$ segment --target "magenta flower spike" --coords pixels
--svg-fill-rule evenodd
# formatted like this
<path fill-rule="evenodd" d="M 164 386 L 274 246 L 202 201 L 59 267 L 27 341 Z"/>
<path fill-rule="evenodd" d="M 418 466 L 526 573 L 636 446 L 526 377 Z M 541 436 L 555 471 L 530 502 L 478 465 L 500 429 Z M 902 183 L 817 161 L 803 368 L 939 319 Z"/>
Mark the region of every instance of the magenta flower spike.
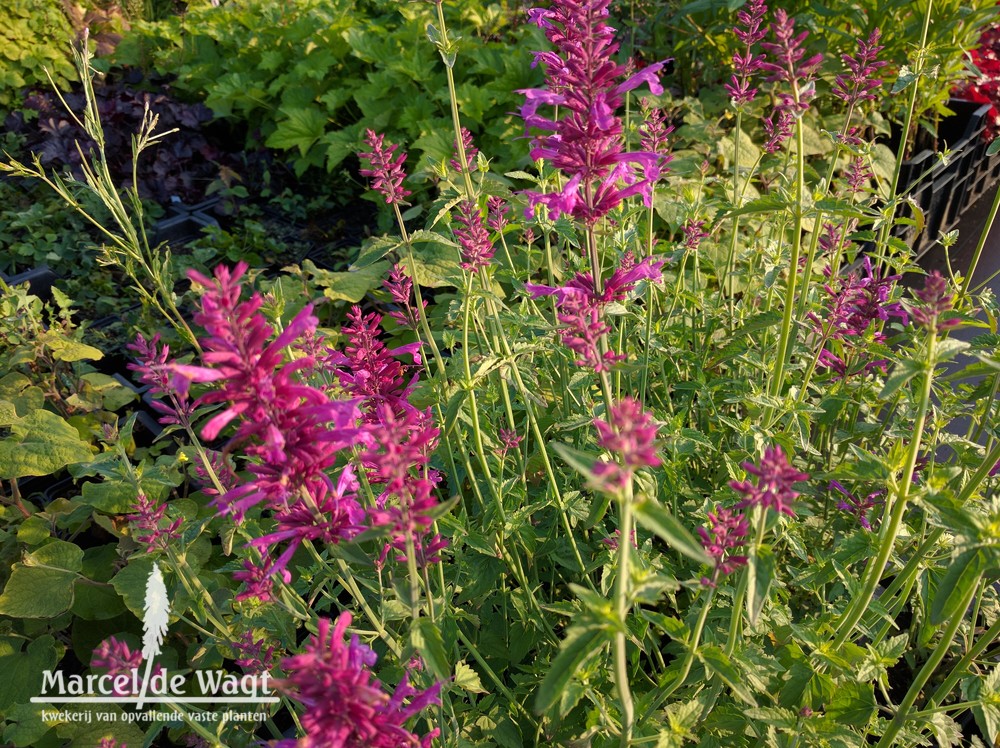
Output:
<path fill-rule="evenodd" d="M 165 550 L 170 542 L 180 537 L 179 529 L 183 521 L 181 517 L 171 522 L 164 523 L 166 505 L 158 501 L 150 499 L 140 491 L 134 505 L 134 514 L 129 515 L 125 518 L 134 525 L 134 537 L 137 542 L 146 546 L 146 552 L 151 553 L 158 550 Z"/>
<path fill-rule="evenodd" d="M 629 397 L 625 397 L 610 407 L 607 420 L 594 419 L 593 424 L 597 432 L 598 445 L 612 453 L 613 461 L 601 461 L 594 466 L 593 472 L 602 486 L 610 490 L 619 490 L 627 485 L 633 473 L 641 467 L 657 467 L 663 463 L 656 453 L 656 443 L 658 428 L 649 412 L 645 411 L 640 403 Z"/>
<path fill-rule="evenodd" d="M 625 78 L 625 67 L 612 60 L 618 48 L 613 29 L 606 22 L 610 0 L 555 0 L 549 9 L 536 8 L 529 11 L 530 20 L 542 28 L 556 50 L 536 53 L 536 60 L 545 70 L 546 88 L 521 90 L 527 99 L 520 110 L 527 130 L 535 129 L 547 133 L 533 140 L 532 158 L 547 160 L 569 178 L 560 192 L 544 194 L 529 192 L 529 217 L 536 205 L 545 205 L 552 219 L 565 214 L 591 225 L 632 195 L 641 194 L 648 207 L 651 203 L 652 181 L 645 175 L 661 156 L 655 153 L 625 153 L 622 124 L 615 112 L 623 103 L 625 93 L 645 83 L 653 94 L 663 93 L 658 74 L 665 62 L 654 63 Z M 546 118 L 538 113 L 541 107 L 558 107 L 559 119 Z"/>
<path fill-rule="evenodd" d="M 397 263 L 392 268 L 388 279 L 383 281 L 384 288 L 388 291 L 394 302 L 400 309 L 389 313 L 401 326 L 417 331 L 419 316 L 412 295 L 413 288 L 412 279 L 404 273 L 401 265 Z M 427 301 L 423 299 L 423 305 L 426 309 Z"/>
<path fill-rule="evenodd" d="M 697 528 L 704 550 L 715 561 L 715 570 L 712 579 L 703 578 L 701 583 L 707 586 L 714 586 L 719 576 L 726 576 L 747 563 L 747 556 L 735 554 L 733 551 L 744 544 L 749 531 L 749 523 L 743 513 L 737 514 L 730 510 L 717 505 L 715 512 L 708 512 L 709 528 Z"/>
<path fill-rule="evenodd" d="M 472 273 L 477 273 L 488 265 L 494 256 L 494 248 L 480 210 L 477 204 L 471 201 L 465 200 L 458 204 L 458 214 L 454 219 L 461 227 L 452 229 L 461 247 L 462 262 L 460 267 Z"/>
<path fill-rule="evenodd" d="M 384 135 L 378 135 L 370 129 L 366 131 L 365 143 L 372 150 L 357 154 L 361 160 L 368 163 L 369 168 L 359 170 L 361 175 L 371 178 L 371 187 L 385 198 L 387 204 L 405 204 L 405 200 L 412 193 L 401 186 L 406 176 L 402 166 L 407 157 L 405 153 L 401 153 L 397 156 L 395 152 L 399 146 L 394 144 L 384 145 Z"/>
<path fill-rule="evenodd" d="M 731 481 L 729 485 L 737 492 L 743 495 L 743 499 L 737 504 L 735 508 L 758 507 L 765 509 L 770 508 L 793 517 L 796 516 L 791 506 L 800 493 L 793 490 L 793 483 L 807 480 L 810 476 L 792 467 L 781 447 L 766 448 L 759 466 L 749 462 L 742 463 L 742 467 L 757 478 L 756 484 L 750 481 Z"/>
<path fill-rule="evenodd" d="M 469 172 L 476 171 L 476 160 L 479 150 L 474 147 L 472 133 L 464 127 L 461 128 L 462 138 L 462 142 L 466 157 L 466 166 Z M 458 145 L 456 141 L 453 141 L 453 146 L 454 156 L 449 162 L 450 167 L 457 172 L 462 173 L 463 169 L 459 157 Z"/>
<path fill-rule="evenodd" d="M 880 29 L 874 28 L 867 40 L 857 39 L 858 50 L 856 56 L 843 53 L 842 58 L 850 73 L 846 75 L 838 75 L 832 88 L 834 95 L 846 102 L 850 107 L 862 101 L 869 101 L 877 99 L 874 91 L 881 86 L 883 81 L 874 77 L 880 68 L 885 66 L 888 62 L 877 60 L 878 55 L 884 47 L 879 45 Z"/>
<path fill-rule="evenodd" d="M 934 270 L 925 279 L 925 286 L 913 293 L 920 302 L 912 307 L 911 313 L 916 322 L 927 329 L 939 333 L 961 324 L 961 320 L 956 318 L 942 319 L 942 315 L 953 309 L 953 295 L 948 293 L 948 281 L 938 270 Z"/>
<path fill-rule="evenodd" d="M 764 54 L 755 54 L 751 48 L 767 35 L 762 23 L 768 8 L 762 0 L 751 0 L 737 14 L 738 24 L 733 30 L 735 35 L 743 45 L 743 51 L 734 53 L 733 58 L 734 72 L 729 83 L 723 85 L 731 97 L 734 106 L 739 108 L 753 101 L 758 90 L 751 85 L 751 77 L 762 68 L 765 58 Z"/>
<path fill-rule="evenodd" d="M 301 721 L 306 735 L 302 738 L 283 740 L 273 745 L 280 748 L 430 748 L 431 741 L 439 733 L 436 729 L 421 738 L 405 727 L 406 723 L 428 707 L 439 703 L 440 683 L 420 692 L 410 685 L 407 673 L 391 695 L 369 669 L 377 663 L 377 655 L 354 634 L 348 641 L 345 636 L 352 620 L 351 614 L 344 610 L 334 623 L 324 617 L 317 621 L 317 633 L 309 639 L 301 653 L 284 659 L 281 664 L 288 677 L 276 682 L 277 688 L 305 706 Z"/>

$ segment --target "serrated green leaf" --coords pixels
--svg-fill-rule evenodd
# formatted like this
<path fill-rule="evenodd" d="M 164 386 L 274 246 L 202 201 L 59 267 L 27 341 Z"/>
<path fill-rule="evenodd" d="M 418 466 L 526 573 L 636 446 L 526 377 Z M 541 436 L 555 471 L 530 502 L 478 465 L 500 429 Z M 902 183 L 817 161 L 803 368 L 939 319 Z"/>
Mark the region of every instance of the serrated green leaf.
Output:
<path fill-rule="evenodd" d="M 869 722 L 877 707 L 874 695 L 874 684 L 853 682 L 848 680 L 838 683 L 833 699 L 827 706 L 826 710 L 827 714 L 838 722 L 856 728 L 864 728 Z"/>
<path fill-rule="evenodd" d="M 472 668 L 463 661 L 459 661 L 455 667 L 454 684 L 466 691 L 473 693 L 489 693 L 483 686 L 479 674 Z"/>
<path fill-rule="evenodd" d="M 720 647 L 713 645 L 706 645 L 698 648 L 697 655 L 709 672 L 718 676 L 732 691 L 737 698 L 752 706 L 758 706 L 754 696 L 745 683 L 745 679 L 730 659 Z"/>
<path fill-rule="evenodd" d="M 0 657 L 0 671 L 5 675 L 0 680 L 0 713 L 5 713 L 12 705 L 26 702 L 41 691 L 43 671 L 54 669 L 58 661 L 57 647 L 54 638 L 49 634 L 44 634 L 28 643 L 26 650 L 21 651 L 23 640 L 17 639 L 9 639 L 11 647 L 3 647 Z"/>
<path fill-rule="evenodd" d="M 311 147 L 324 135 L 327 122 L 327 117 L 317 106 L 307 107 L 283 107 L 279 109 L 279 118 L 276 129 L 267 139 L 265 144 L 271 148 L 286 150 L 298 149 L 300 156 L 304 157 Z"/>
<path fill-rule="evenodd" d="M 389 266 L 387 262 L 380 261 L 353 271 L 341 272 L 335 272 L 317 268 L 313 265 L 310 270 L 317 286 L 323 289 L 323 293 L 326 298 L 356 303 L 362 300 L 369 292 L 378 287 L 387 274 Z M 302 267 L 307 267 L 305 262 Z"/>
<path fill-rule="evenodd" d="M 894 395 L 900 388 L 914 377 L 922 371 L 922 364 L 916 361 L 909 359 L 904 359 L 898 363 L 886 380 L 882 390 L 879 394 L 879 399 L 888 399 Z"/>
<path fill-rule="evenodd" d="M 350 266 L 349 270 L 356 271 L 367 267 L 382 259 L 388 254 L 394 251 L 401 245 L 402 241 L 399 237 L 394 237 L 383 236 L 373 238 L 365 242 L 356 261 Z"/>

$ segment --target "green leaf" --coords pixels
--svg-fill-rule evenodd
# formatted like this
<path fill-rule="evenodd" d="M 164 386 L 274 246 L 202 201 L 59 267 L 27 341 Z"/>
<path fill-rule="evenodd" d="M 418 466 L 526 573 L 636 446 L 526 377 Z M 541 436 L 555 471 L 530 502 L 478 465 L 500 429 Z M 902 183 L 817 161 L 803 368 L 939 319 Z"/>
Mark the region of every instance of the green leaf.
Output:
<path fill-rule="evenodd" d="M 15 563 L 13 570 L 0 598 L 0 614 L 16 618 L 53 618 L 69 610 L 74 600 L 73 584 L 78 575 L 74 572 L 56 568 L 30 567 Z"/>
<path fill-rule="evenodd" d="M 140 556 L 129 561 L 128 565 L 112 578 L 111 584 L 124 601 L 126 606 L 139 620 L 143 620 L 146 589 L 147 582 L 153 566 L 153 560 L 144 556 Z"/>
<path fill-rule="evenodd" d="M 79 432 L 57 414 L 42 410 L 35 410 L 20 418 L 13 419 L 0 417 L 0 423 L 7 422 L 12 434 L 0 441 L 0 478 L 16 478 L 49 475 L 70 464 L 89 461 L 93 455 L 88 445 L 80 439 Z"/>
<path fill-rule="evenodd" d="M 891 91 L 892 95 L 900 93 L 916 81 L 919 75 L 912 70 L 908 65 L 903 65 L 900 69 L 897 78 L 892 87 Z"/>
<path fill-rule="evenodd" d="M 22 562 L 24 566 L 35 567 L 46 567 L 59 569 L 76 573 L 81 571 L 84 554 L 83 550 L 74 544 L 63 540 L 54 540 L 49 543 L 40 547 L 33 552 L 25 554 Z"/>
<path fill-rule="evenodd" d="M 698 540 L 665 508 L 651 500 L 644 500 L 636 503 L 634 507 L 634 512 L 637 522 L 647 529 L 653 532 L 672 548 L 698 563 L 709 565 L 713 563 Z"/>
<path fill-rule="evenodd" d="M 25 651 L 21 651 L 23 640 L 16 638 L 0 640 L 0 671 L 4 674 L 0 681 L 0 713 L 6 713 L 9 707 L 17 703 L 24 703 L 41 691 L 43 670 L 54 670 L 59 658 L 54 638 L 49 634 L 44 634 L 30 642 Z"/>
<path fill-rule="evenodd" d="M 757 706 L 757 703 L 746 684 L 746 679 L 721 648 L 714 645 L 706 645 L 699 648 L 697 654 L 699 658 L 703 663 L 708 671 L 717 675 L 732 691 L 737 698 L 752 706 Z"/>
<path fill-rule="evenodd" d="M 547 713 L 558 700 L 576 671 L 591 657 L 597 654 L 607 643 L 609 635 L 604 629 L 570 630 L 570 637 L 563 641 L 558 655 L 552 663 L 546 676 L 539 687 L 535 703 L 535 711 L 540 714 Z"/>
<path fill-rule="evenodd" d="M 471 693 L 489 693 L 483 686 L 479 674 L 462 660 L 455 665 L 454 684 Z"/>
<path fill-rule="evenodd" d="M 828 716 L 843 724 L 857 728 L 864 728 L 868 723 L 876 709 L 873 684 L 844 681 L 837 684 L 834 696 L 831 702 L 827 704 L 826 712 Z"/>
<path fill-rule="evenodd" d="M 279 114 L 286 117 L 278 121 L 276 130 L 268 137 L 265 144 L 272 148 L 288 150 L 295 148 L 299 150 L 300 156 L 305 156 L 309 150 L 324 134 L 328 119 L 318 107 L 283 107 L 279 109 Z"/>
<path fill-rule="evenodd" d="M 599 461 L 596 456 L 561 442 L 556 442 L 551 444 L 552 448 L 566 464 L 573 468 L 590 482 L 596 481 L 593 471 L 594 465 Z"/>
<path fill-rule="evenodd" d="M 85 360 L 99 360 L 103 358 L 103 352 L 96 348 L 65 337 L 57 337 L 55 333 L 51 332 L 40 337 L 42 341 L 50 349 L 54 358 L 59 361 L 70 362 Z"/>
<path fill-rule="evenodd" d="M 380 260 L 398 248 L 402 242 L 399 237 L 392 237 L 382 236 L 367 240 L 363 245 L 356 261 L 350 266 L 349 270 L 356 271 L 367 267 Z"/>
<path fill-rule="evenodd" d="M 932 604 L 929 619 L 932 625 L 940 625 L 951 619 L 955 615 L 960 615 L 965 611 L 961 610 L 967 598 L 971 588 L 977 585 L 985 567 L 985 557 L 980 549 L 974 548 L 960 553 L 950 565 L 939 585 Z"/>
<path fill-rule="evenodd" d="M 428 618 L 420 618 L 415 623 L 411 631 L 411 641 L 413 645 L 419 652 L 431 671 L 439 681 L 446 681 L 450 679 L 452 672 L 439 628 Z"/>
<path fill-rule="evenodd" d="M 747 569 L 747 584 L 746 603 L 747 613 L 751 626 L 755 626 L 766 601 L 775 575 L 775 560 L 770 548 L 766 546 L 761 546 L 756 554 L 751 553 L 748 558 Z"/>
<path fill-rule="evenodd" d="M 922 371 L 923 365 L 919 362 L 909 359 L 904 359 L 897 364 L 892 373 L 886 380 L 882 390 L 879 394 L 879 399 L 886 400 L 893 396 L 898 389 Z"/>
<path fill-rule="evenodd" d="M 347 301 L 353 303 L 361 301 L 365 295 L 380 285 L 382 280 L 386 276 L 389 266 L 387 262 L 376 262 L 370 265 L 353 271 L 341 272 L 334 272 L 318 268 L 307 260 L 303 264 L 313 276 L 317 285 L 323 289 L 324 296 L 330 299 Z"/>

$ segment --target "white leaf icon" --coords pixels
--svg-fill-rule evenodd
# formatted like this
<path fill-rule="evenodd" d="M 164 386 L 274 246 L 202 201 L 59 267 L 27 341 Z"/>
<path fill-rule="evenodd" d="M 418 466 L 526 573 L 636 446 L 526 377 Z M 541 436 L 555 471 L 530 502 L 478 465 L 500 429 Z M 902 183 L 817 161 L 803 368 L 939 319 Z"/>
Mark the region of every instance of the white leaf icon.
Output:
<path fill-rule="evenodd" d="M 165 585 L 162 574 L 155 561 L 147 581 L 144 606 L 142 654 L 146 665 L 140 693 L 136 705 L 137 710 L 142 707 L 147 689 L 154 658 L 160 654 L 163 639 L 167 632 L 170 608 Z"/>

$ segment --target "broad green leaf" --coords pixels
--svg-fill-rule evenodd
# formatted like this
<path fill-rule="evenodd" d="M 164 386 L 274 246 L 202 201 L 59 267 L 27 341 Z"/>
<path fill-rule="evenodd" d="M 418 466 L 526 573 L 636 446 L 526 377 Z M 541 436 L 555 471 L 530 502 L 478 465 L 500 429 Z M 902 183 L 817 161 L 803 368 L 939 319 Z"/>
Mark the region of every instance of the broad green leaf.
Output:
<path fill-rule="evenodd" d="M 144 556 L 139 556 L 129 561 L 128 565 L 112 578 L 111 584 L 124 601 L 127 608 L 142 621 L 143 617 L 147 582 L 153 565 L 153 560 Z"/>
<path fill-rule="evenodd" d="M 591 657 L 597 654 L 608 641 L 609 635 L 604 629 L 591 629 L 570 632 L 571 637 L 563 641 L 560 651 L 551 665 L 548 673 L 539 687 L 535 702 L 535 711 L 540 714 L 547 713 L 558 700 L 576 671 Z"/>
<path fill-rule="evenodd" d="M 940 625 L 951 619 L 955 615 L 960 615 L 964 612 L 962 608 L 969 594 L 971 588 L 977 585 L 985 567 L 985 558 L 983 553 L 978 547 L 960 553 L 950 564 L 948 570 L 938 586 L 931 608 L 929 620 L 932 625 Z"/>
<path fill-rule="evenodd" d="M 80 439 L 79 432 L 57 414 L 41 410 L 35 410 L 9 424 L 11 435 L 0 441 L 0 478 L 16 478 L 49 475 L 70 464 L 88 461 L 93 457 L 88 445 Z"/>
<path fill-rule="evenodd" d="M 454 286 L 457 278 L 460 278 L 460 255 L 456 246 L 433 232 L 415 232 L 415 234 L 429 234 L 433 239 L 424 237 L 414 250 L 413 269 L 410 268 L 409 258 L 404 254 L 400 261 L 412 278 L 422 287 L 436 288 L 446 286 Z"/>
<path fill-rule="evenodd" d="M 24 566 L 33 567 L 43 567 L 54 568 L 72 572 L 81 572 L 84 554 L 83 550 L 74 544 L 63 540 L 55 540 L 38 548 L 33 552 L 25 554 L 22 562 Z"/>
<path fill-rule="evenodd" d="M 398 237 L 392 237 L 382 236 L 373 238 L 365 242 L 356 261 L 350 266 L 349 270 L 356 271 L 367 267 L 382 259 L 389 254 L 401 246 L 402 240 Z"/>
<path fill-rule="evenodd" d="M 439 681 L 444 681 L 450 679 L 452 671 L 445 649 L 440 630 L 429 618 L 420 618 L 415 623 L 411 631 L 411 640 L 413 645 L 419 652 L 431 671 Z"/>
<path fill-rule="evenodd" d="M 16 618 L 53 618 L 69 610 L 73 603 L 74 597 L 73 584 L 78 575 L 74 572 L 56 568 L 30 567 L 15 563 L 10 577 L 0 597 L 0 614 Z"/>
<path fill-rule="evenodd" d="M 827 715 L 833 718 L 838 722 L 856 728 L 862 728 L 866 726 L 877 708 L 874 693 L 874 687 L 872 683 L 860 683 L 848 681 L 838 683 L 833 699 L 826 707 Z"/>
<path fill-rule="evenodd" d="M 310 271 L 313 275 L 317 286 L 323 289 L 324 296 L 330 299 L 347 301 L 353 303 L 361 301 L 367 293 L 378 287 L 387 275 L 389 266 L 387 262 L 381 261 L 354 271 L 340 272 L 335 272 L 313 267 Z"/>
<path fill-rule="evenodd" d="M 5 713 L 10 706 L 17 703 L 24 703 L 41 691 L 43 670 L 53 670 L 58 661 L 59 656 L 54 638 L 49 634 L 44 634 L 30 642 L 25 650 L 21 651 L 23 640 L 12 638 L 0 642 L 0 672 L 4 673 L 0 681 L 0 713 Z"/>
<path fill-rule="evenodd" d="M 647 529 L 653 532 L 671 547 L 696 562 L 707 565 L 712 565 L 712 560 L 704 550 L 700 542 L 665 508 L 651 500 L 644 500 L 636 503 L 634 507 L 634 512 L 637 522 Z"/>
<path fill-rule="evenodd" d="M 103 352 L 96 348 L 71 339 L 60 336 L 53 332 L 40 335 L 41 341 L 50 349 L 54 358 L 59 361 L 70 362 L 85 360 L 99 360 L 103 358 Z"/>
<path fill-rule="evenodd" d="M 307 107 L 282 107 L 279 111 L 279 115 L 284 115 L 284 119 L 278 120 L 276 130 L 266 139 L 266 146 L 273 148 L 287 150 L 295 148 L 299 150 L 300 156 L 304 157 L 309 150 L 324 134 L 327 123 L 327 117 L 317 106 Z"/>

